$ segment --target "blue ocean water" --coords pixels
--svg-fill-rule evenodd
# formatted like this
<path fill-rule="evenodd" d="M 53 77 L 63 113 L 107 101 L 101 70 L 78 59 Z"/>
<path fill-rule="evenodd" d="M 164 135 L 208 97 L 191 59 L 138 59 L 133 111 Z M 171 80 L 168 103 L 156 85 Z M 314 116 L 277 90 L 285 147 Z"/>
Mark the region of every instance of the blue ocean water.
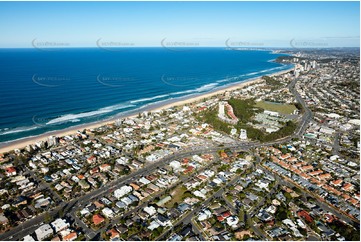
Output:
<path fill-rule="evenodd" d="M 42 50 L 34 49 L 0 49 L 0 142 L 5 142 L 81 124 L 93 122 L 129 112 L 135 112 L 152 104 L 191 95 L 205 93 L 224 86 L 280 71 L 291 67 L 271 61 L 282 54 L 274 54 L 269 51 L 238 51 L 221 48 L 203 48 L 181 49 L 173 51 L 163 48 L 134 48 L 106 50 L 95 48 L 61 49 Z"/>

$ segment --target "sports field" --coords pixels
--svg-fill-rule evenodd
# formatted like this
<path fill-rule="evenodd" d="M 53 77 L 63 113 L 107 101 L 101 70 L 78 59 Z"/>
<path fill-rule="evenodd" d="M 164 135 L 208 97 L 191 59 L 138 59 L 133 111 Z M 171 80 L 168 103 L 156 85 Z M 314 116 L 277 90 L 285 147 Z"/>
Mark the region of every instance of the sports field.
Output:
<path fill-rule="evenodd" d="M 298 109 L 292 104 L 285 104 L 275 103 L 264 101 L 259 101 L 261 102 L 256 102 L 256 105 L 254 106 L 262 108 L 266 110 L 278 112 L 281 114 L 292 114 L 294 110 Z"/>

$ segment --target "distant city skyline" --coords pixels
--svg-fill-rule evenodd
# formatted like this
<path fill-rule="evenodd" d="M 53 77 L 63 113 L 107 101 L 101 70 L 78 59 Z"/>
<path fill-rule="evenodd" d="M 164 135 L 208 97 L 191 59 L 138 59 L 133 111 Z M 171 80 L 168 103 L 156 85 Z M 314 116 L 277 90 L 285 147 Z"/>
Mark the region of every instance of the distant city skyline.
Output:
<path fill-rule="evenodd" d="M 0 2 L 0 31 L 2 35 L 0 42 L 0 48 L 94 47 L 104 48 L 119 47 L 163 47 L 167 48 L 186 47 L 217 47 L 244 48 L 284 47 L 307 48 L 314 47 L 318 48 L 327 47 L 359 47 L 360 23 L 360 2 L 354 2 Z"/>

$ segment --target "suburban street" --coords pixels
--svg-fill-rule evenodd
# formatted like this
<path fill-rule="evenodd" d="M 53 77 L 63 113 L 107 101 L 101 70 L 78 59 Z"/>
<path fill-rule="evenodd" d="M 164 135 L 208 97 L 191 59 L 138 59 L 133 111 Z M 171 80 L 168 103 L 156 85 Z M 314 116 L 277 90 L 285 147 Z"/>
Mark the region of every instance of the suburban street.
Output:
<path fill-rule="evenodd" d="M 290 91 L 294 94 L 298 102 L 300 102 L 305 112 L 300 122 L 298 131 L 293 136 L 285 137 L 276 141 L 263 143 L 255 142 L 233 144 L 225 145 L 222 147 L 215 146 L 206 148 L 202 147 L 194 147 L 190 150 L 185 150 L 165 157 L 156 162 L 150 164 L 126 176 L 122 177 L 107 184 L 80 197 L 70 200 L 68 204 L 73 204 L 77 203 L 77 206 L 75 206 L 68 212 L 82 228 L 89 234 L 88 238 L 95 234 L 80 221 L 76 217 L 75 213 L 79 208 L 83 207 L 91 201 L 109 192 L 110 189 L 114 190 L 131 181 L 147 174 L 169 163 L 170 161 L 197 154 L 204 153 L 211 153 L 216 152 L 220 149 L 225 149 L 227 148 L 235 150 L 248 150 L 248 149 L 279 144 L 289 141 L 294 137 L 298 137 L 303 132 L 311 118 L 310 110 L 306 106 L 302 99 L 294 88 L 297 79 L 294 79 L 289 86 Z M 0 235 L 0 240 L 20 239 L 36 230 L 35 224 L 39 225 L 40 223 L 44 221 L 45 213 L 25 222 L 20 226 L 18 226 Z M 66 207 L 67 203 L 62 202 L 49 213 L 55 220 L 55 218 L 59 211 L 63 211 Z M 222 195 L 222 189 L 211 197 Z M 186 219 L 189 223 L 191 220 L 191 214 Z"/>
<path fill-rule="evenodd" d="M 303 113 L 302 117 L 294 134 L 275 141 L 263 143 L 255 142 L 230 144 L 220 147 L 216 146 L 204 147 L 193 147 L 189 150 L 185 150 L 172 154 L 146 166 L 126 176 L 124 176 L 107 184 L 80 197 L 73 199 L 68 202 L 62 202 L 56 207 L 49 211 L 49 215 L 55 219 L 60 211 L 65 211 L 75 220 L 76 224 L 84 230 L 86 237 L 90 240 L 100 232 L 103 232 L 105 228 L 98 231 L 93 231 L 80 220 L 76 215 L 76 211 L 83 207 L 91 201 L 118 188 L 166 165 L 171 161 L 198 154 L 205 153 L 214 153 L 221 149 L 229 148 L 235 151 L 243 151 L 264 146 L 269 146 L 286 142 L 303 135 L 308 124 L 312 118 L 312 113 L 298 93 L 295 89 L 296 79 L 289 84 L 289 89 L 296 99 L 302 106 Z M 5 233 L 0 235 L 0 240 L 18 240 L 31 233 L 44 221 L 45 213 L 27 221 Z M 222 197 L 226 187 L 237 181 L 237 176 L 225 186 L 220 189 L 204 201 L 202 206 L 198 207 L 176 222 L 173 226 L 174 227 L 182 223 L 185 224 L 192 223 L 192 217 L 200 211 L 203 206 L 207 206 L 213 198 Z M 318 201 L 317 203 L 320 207 L 331 211 L 345 221 L 351 221 L 350 218 L 338 212 L 324 203 Z M 277 183 L 290 186 L 294 184 L 276 175 L 278 178 Z M 130 215 L 136 211 L 143 208 L 148 203 L 143 203 L 139 206 L 123 215 Z M 261 238 L 265 238 L 265 234 L 251 223 L 250 225 Z M 157 239 L 163 239 L 172 231 L 171 227 L 162 233 Z M 45 183 L 45 185 L 52 193 L 55 198 L 59 201 L 60 197 Z M 254 216 L 257 206 L 252 209 L 249 213 L 250 217 Z M 229 207 L 233 210 L 236 209 L 225 199 Z M 30 171 L 31 176 L 37 181 L 36 175 Z M 115 225 L 119 219 L 118 217 L 110 224 Z M 261 207 L 263 202 L 258 203 Z M 163 195 L 164 191 L 158 195 Z M 256 162 L 259 163 L 259 157 Z M 199 234 L 201 231 L 195 231 Z M 191 179 L 190 176 L 187 180 Z"/>

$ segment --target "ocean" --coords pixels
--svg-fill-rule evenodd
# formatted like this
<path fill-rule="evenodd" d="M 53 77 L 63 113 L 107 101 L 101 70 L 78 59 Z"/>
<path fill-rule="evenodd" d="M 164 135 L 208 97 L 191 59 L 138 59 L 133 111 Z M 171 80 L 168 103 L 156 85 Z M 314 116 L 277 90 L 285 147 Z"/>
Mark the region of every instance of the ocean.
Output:
<path fill-rule="evenodd" d="M 186 97 L 209 92 L 234 83 L 243 82 L 249 79 L 278 72 L 290 68 L 290 65 L 284 65 L 272 61 L 282 54 L 275 54 L 270 51 L 236 50 L 221 48 L 197 48 L 181 49 L 149 48 L 127 48 L 111 49 L 89 48 L 70 48 L 66 49 L 0 49 L 0 139 L 2 143 L 82 124 L 93 122 L 143 110 L 150 105 L 159 104 Z"/>

